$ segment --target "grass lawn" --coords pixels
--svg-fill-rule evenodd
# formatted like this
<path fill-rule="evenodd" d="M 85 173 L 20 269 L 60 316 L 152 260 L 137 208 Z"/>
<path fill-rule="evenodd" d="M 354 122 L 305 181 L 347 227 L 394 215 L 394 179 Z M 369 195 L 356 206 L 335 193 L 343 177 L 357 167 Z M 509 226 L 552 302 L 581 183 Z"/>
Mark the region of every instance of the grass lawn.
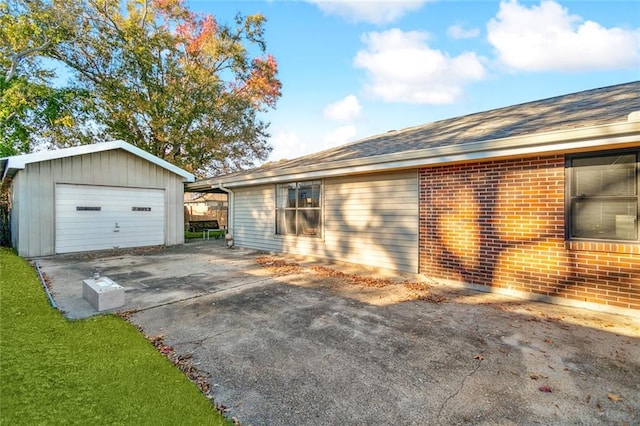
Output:
<path fill-rule="evenodd" d="M 185 239 L 198 239 L 196 238 L 202 239 L 202 232 L 197 232 L 185 231 Z"/>
<path fill-rule="evenodd" d="M 8 249 L 0 248 L 0 424 L 160 424 L 183 425 L 216 425 L 229 424 L 198 389 L 168 360 L 162 355 L 130 324 L 116 316 L 106 315 L 80 321 L 68 321 L 56 310 L 50 307 L 35 271 L 28 263 Z"/>
<path fill-rule="evenodd" d="M 185 239 L 202 239 L 203 235 L 202 231 L 197 232 L 185 231 Z M 210 234 L 210 238 L 217 238 L 224 237 L 224 236 L 226 232 L 223 228 L 219 230 L 211 231 Z"/>

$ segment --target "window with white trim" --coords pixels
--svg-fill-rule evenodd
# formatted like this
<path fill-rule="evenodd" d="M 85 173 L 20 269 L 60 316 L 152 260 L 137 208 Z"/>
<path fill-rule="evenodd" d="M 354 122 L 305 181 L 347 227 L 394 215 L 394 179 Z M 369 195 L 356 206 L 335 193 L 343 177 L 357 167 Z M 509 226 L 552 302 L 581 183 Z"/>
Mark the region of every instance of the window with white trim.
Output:
<path fill-rule="evenodd" d="M 321 199 L 322 187 L 322 181 L 318 180 L 312 181 L 302 181 L 276 185 L 276 234 L 283 235 L 292 235 L 318 237 L 322 235 L 321 229 L 322 225 Z"/>
<path fill-rule="evenodd" d="M 567 195 L 568 219 L 567 236 L 571 239 L 626 241 L 638 242 L 638 217 L 639 195 L 638 188 L 639 150 L 626 150 L 624 151 L 594 153 L 568 156 L 567 160 L 568 174 Z"/>

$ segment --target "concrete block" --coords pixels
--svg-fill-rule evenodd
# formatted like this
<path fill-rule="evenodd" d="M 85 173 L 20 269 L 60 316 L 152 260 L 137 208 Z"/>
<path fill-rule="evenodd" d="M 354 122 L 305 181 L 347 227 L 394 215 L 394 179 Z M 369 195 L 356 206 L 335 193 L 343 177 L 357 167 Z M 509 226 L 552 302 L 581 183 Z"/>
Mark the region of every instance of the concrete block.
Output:
<path fill-rule="evenodd" d="M 124 305 L 124 288 L 107 277 L 99 277 L 83 280 L 83 298 L 89 302 L 97 311 L 102 311 L 116 308 Z"/>

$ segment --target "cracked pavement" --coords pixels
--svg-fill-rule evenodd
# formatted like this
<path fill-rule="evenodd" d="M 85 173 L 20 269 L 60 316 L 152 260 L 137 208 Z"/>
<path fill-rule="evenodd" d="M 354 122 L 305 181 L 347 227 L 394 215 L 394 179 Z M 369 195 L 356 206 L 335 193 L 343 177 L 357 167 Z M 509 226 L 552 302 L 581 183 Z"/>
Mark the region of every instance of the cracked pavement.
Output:
<path fill-rule="evenodd" d="M 159 336 L 179 354 L 189 355 L 192 363 L 210 383 L 215 404 L 226 407 L 226 416 L 237 418 L 243 425 L 410 424 L 640 424 L 640 319 L 525 301 L 430 283 L 428 292 L 438 297 L 422 299 L 402 283 L 420 278 L 344 265 L 331 265 L 279 256 L 272 257 L 302 266 L 285 275 L 255 263 L 259 253 L 246 250 L 228 250 L 213 242 L 199 242 L 153 252 L 102 254 L 95 257 L 69 256 L 42 259 L 42 268 L 50 278 L 56 299 L 67 300 L 72 296 L 65 282 L 90 276 L 93 268 L 101 268 L 102 275 L 120 277 L 117 281 L 127 289 L 124 310 L 133 311 L 129 319 L 150 336 Z M 325 265 L 348 274 L 391 277 L 395 283 L 377 288 L 313 272 L 312 265 Z M 70 305 L 68 315 L 74 318 L 76 306 Z"/>

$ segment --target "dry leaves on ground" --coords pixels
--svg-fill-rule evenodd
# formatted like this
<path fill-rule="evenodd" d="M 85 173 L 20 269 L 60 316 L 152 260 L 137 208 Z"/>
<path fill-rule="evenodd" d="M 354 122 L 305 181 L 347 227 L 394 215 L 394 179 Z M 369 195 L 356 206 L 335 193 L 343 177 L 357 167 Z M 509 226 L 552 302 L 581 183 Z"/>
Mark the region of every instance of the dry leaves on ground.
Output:
<path fill-rule="evenodd" d="M 153 345 L 158 351 L 164 355 L 179 369 L 206 395 L 210 392 L 210 386 L 203 372 L 195 368 L 191 360 L 192 354 L 186 354 L 178 355 L 172 346 L 164 344 L 164 336 L 157 336 L 153 337 L 145 336 Z"/>
<path fill-rule="evenodd" d="M 361 276 L 353 274 L 348 274 L 322 266 L 313 266 L 311 269 L 318 275 L 325 277 L 332 277 L 351 284 L 365 286 L 363 287 L 378 288 L 382 288 L 394 283 L 390 280 L 380 278 Z"/>
<path fill-rule="evenodd" d="M 418 300 L 433 303 L 443 303 L 449 300 L 448 299 L 447 297 L 431 293 L 427 294 L 419 295 L 415 299 Z"/>
<path fill-rule="evenodd" d="M 607 397 L 612 401 L 617 402 L 621 401 L 623 399 L 621 396 L 610 393 L 608 393 Z"/>
<path fill-rule="evenodd" d="M 344 273 L 328 267 L 322 266 L 313 266 L 309 269 L 317 275 L 324 278 L 334 278 L 340 282 L 370 288 L 383 288 L 397 283 L 390 279 L 373 277 Z M 267 256 L 256 257 L 256 262 L 273 273 L 279 275 L 287 275 L 301 273 L 303 268 L 299 264 Z M 430 293 L 430 288 L 429 284 L 418 282 L 403 283 L 405 288 L 416 293 L 412 300 L 419 300 L 434 303 L 442 303 L 448 300 L 446 297 Z"/>
<path fill-rule="evenodd" d="M 211 397 L 210 392 L 211 388 L 209 383 L 206 378 L 205 373 L 195 368 L 191 360 L 192 354 L 184 354 L 178 355 L 172 346 L 165 344 L 163 335 L 155 336 L 148 336 L 141 327 L 133 322 L 131 316 L 137 311 L 124 311 L 116 313 L 122 318 L 134 326 L 158 351 L 164 355 L 179 369 L 208 397 Z"/>
<path fill-rule="evenodd" d="M 271 272 L 278 275 L 283 275 L 296 274 L 301 272 L 301 267 L 296 263 L 290 263 L 283 260 L 275 259 L 276 258 L 262 256 L 256 259 L 256 263 L 260 264 L 262 267 L 266 268 Z"/>

